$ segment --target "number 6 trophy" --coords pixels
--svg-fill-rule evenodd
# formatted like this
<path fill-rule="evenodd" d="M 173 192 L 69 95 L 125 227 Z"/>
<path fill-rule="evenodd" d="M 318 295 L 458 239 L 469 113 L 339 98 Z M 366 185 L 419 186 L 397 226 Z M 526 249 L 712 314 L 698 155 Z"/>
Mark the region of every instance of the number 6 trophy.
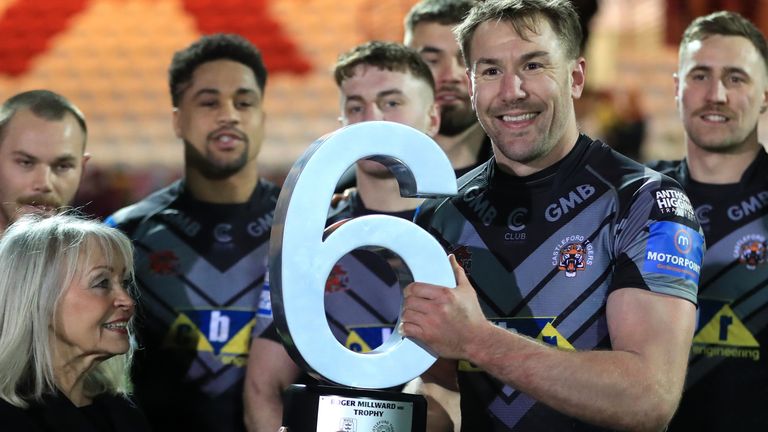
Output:
<path fill-rule="evenodd" d="M 380 248 L 397 255 L 416 281 L 451 287 L 455 286 L 454 276 L 444 250 L 427 232 L 409 221 L 386 215 L 371 215 L 354 218 L 323 238 L 327 212 L 337 181 L 348 167 L 360 159 L 372 159 L 387 166 L 398 180 L 401 195 L 405 197 L 434 197 L 455 195 L 457 191 L 455 175 L 447 158 L 434 141 L 419 131 L 399 123 L 373 121 L 352 125 L 318 139 L 293 166 L 285 182 L 276 208 L 270 247 L 270 278 L 275 322 L 288 352 L 297 364 L 314 376 L 322 378 L 340 386 L 292 386 L 285 394 L 283 423 L 292 432 L 331 432 L 342 431 L 407 432 L 425 430 L 426 402 L 422 396 L 373 390 L 397 386 L 419 376 L 435 362 L 435 355 L 412 340 L 403 337 L 396 331 L 379 347 L 369 353 L 359 353 L 348 349 L 338 342 L 328 326 L 324 308 L 324 289 L 333 265 L 344 255 L 358 248 Z"/>

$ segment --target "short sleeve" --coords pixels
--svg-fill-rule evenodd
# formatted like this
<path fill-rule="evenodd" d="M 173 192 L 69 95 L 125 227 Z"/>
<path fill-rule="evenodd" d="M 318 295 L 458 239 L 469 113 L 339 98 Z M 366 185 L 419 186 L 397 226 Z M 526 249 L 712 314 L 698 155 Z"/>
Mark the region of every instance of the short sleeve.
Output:
<path fill-rule="evenodd" d="M 683 298 L 695 304 L 703 255 L 706 247 L 703 234 L 690 201 L 680 186 L 664 176 L 660 182 L 648 182 L 636 192 L 630 206 L 617 226 L 614 246 L 615 254 L 614 277 L 611 286 L 611 290 L 628 287 L 644 288 L 651 291 Z"/>

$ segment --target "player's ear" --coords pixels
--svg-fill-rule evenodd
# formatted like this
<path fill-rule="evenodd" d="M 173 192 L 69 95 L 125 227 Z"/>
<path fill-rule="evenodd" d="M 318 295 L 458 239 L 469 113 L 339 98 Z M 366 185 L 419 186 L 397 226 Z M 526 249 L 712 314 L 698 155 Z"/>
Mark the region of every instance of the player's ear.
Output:
<path fill-rule="evenodd" d="M 586 78 L 586 62 L 583 57 L 579 57 L 574 63 L 571 72 L 571 87 L 572 97 L 576 99 L 580 98 L 582 93 L 585 86 Z"/>
<path fill-rule="evenodd" d="M 181 138 L 181 135 L 180 118 L 178 107 L 173 109 L 172 120 L 172 124 L 174 132 L 177 138 Z"/>
<path fill-rule="evenodd" d="M 432 103 L 431 107 L 429 108 L 428 115 L 428 121 L 427 130 L 425 131 L 428 136 L 433 137 L 438 133 L 440 125 L 441 120 L 440 115 L 440 108 L 436 103 Z"/>

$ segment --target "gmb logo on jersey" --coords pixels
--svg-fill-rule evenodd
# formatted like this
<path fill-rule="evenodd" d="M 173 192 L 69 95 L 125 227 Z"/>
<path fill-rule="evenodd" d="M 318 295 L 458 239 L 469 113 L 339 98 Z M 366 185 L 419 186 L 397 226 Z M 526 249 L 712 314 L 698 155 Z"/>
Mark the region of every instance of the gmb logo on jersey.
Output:
<path fill-rule="evenodd" d="M 741 238 L 735 245 L 733 256 L 749 270 L 755 270 L 760 265 L 766 263 L 768 253 L 767 250 L 768 249 L 766 239 L 764 236 L 756 234 L 751 234 Z"/>
<path fill-rule="evenodd" d="M 212 353 L 220 359 L 224 364 L 234 364 L 240 367 L 245 366 L 252 331 L 256 323 L 256 312 L 252 311 L 230 310 L 187 310 L 181 312 L 171 326 L 164 341 L 164 347 L 170 349 L 195 351 Z"/>
<path fill-rule="evenodd" d="M 594 247 L 591 242 L 582 235 L 571 235 L 562 239 L 555 248 L 552 254 L 552 265 L 564 273 L 567 278 L 575 278 L 578 271 L 583 271 L 590 265 L 592 265 L 594 256 Z"/>

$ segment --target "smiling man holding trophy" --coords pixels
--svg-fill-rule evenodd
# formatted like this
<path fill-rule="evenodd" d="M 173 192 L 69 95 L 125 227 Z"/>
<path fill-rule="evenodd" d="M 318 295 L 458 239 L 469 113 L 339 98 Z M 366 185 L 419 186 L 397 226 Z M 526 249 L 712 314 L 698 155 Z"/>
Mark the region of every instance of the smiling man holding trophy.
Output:
<path fill-rule="evenodd" d="M 415 225 L 402 219 L 410 219 L 421 201 L 405 197 L 455 195 L 456 183 L 449 161 L 431 138 L 439 128 L 439 116 L 434 101 L 434 83 L 431 72 L 416 52 L 395 43 L 369 42 L 341 55 L 334 74 L 341 93 L 341 123 L 345 128 L 316 142 L 293 167 L 277 207 L 270 263 L 276 328 L 253 341 L 246 382 L 246 422 L 251 431 L 274 431 L 283 423 L 293 430 L 361 430 L 406 431 L 423 429 L 424 403 L 422 397 L 389 392 L 371 392 L 359 389 L 394 388 L 421 374 L 434 362 L 435 356 L 392 330 L 397 322 L 401 305 L 401 286 L 410 280 L 439 281 L 450 286 L 455 280 L 444 251 L 434 239 Z M 332 207 L 329 219 L 325 213 L 338 177 L 357 160 L 357 188 Z M 288 393 L 284 416 L 282 391 L 299 378 L 302 368 L 331 382 L 357 389 L 309 387 Z M 324 226 L 351 217 L 352 221 L 336 223 L 324 239 Z M 409 272 L 409 277 L 396 277 Z"/>

